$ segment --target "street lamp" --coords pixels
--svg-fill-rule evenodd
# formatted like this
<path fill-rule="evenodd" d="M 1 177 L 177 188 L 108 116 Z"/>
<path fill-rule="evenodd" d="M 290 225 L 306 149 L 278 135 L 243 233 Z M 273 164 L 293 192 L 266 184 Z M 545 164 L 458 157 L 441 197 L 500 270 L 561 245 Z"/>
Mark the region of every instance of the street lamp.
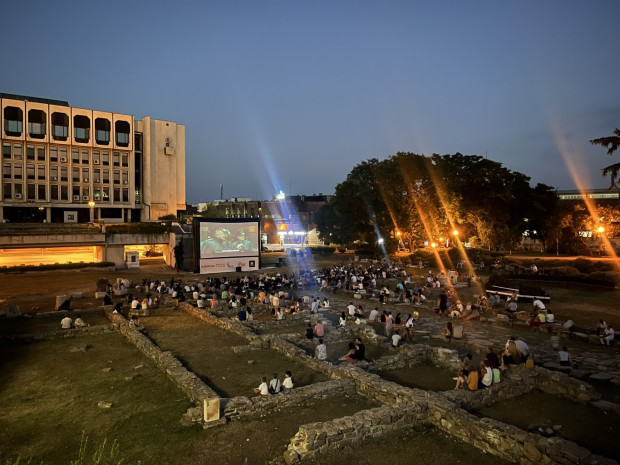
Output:
<path fill-rule="evenodd" d="M 458 237 L 459 232 L 457 230 L 453 230 L 452 234 L 456 237 L 457 235 Z"/>
<path fill-rule="evenodd" d="M 605 228 L 603 226 L 599 226 L 597 229 L 598 233 L 601 234 L 605 231 Z"/>

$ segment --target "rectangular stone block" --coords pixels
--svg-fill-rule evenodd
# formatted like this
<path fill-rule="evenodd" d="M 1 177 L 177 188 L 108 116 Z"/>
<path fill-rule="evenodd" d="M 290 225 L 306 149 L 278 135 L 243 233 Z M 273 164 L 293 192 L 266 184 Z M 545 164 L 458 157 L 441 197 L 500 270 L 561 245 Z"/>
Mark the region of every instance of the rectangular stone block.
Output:
<path fill-rule="evenodd" d="M 220 419 L 220 397 L 208 399 L 204 399 L 204 421 L 207 422 L 215 421 Z"/>

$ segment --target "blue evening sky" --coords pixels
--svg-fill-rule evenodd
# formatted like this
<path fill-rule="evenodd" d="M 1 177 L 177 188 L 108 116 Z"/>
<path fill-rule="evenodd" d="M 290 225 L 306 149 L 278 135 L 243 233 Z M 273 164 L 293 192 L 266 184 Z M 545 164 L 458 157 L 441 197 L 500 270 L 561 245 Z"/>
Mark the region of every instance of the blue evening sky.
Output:
<path fill-rule="evenodd" d="M 570 159 L 584 187 L 608 187 L 599 169 L 613 161 L 602 147 L 590 145 L 589 139 L 610 135 L 620 124 L 619 0 L 495 1 L 319 1 L 104 1 L 48 1 L 4 2 L 0 8 L 0 42 L 2 46 L 0 92 L 67 100 L 72 106 L 173 120 L 186 126 L 186 174 L 188 203 L 218 199 L 222 183 L 225 197 L 271 198 L 279 188 L 290 194 L 331 193 L 358 162 L 374 157 L 383 159 L 397 152 L 484 155 L 532 178 L 532 183 L 542 182 L 566 190 L 576 186 L 566 166 Z"/>

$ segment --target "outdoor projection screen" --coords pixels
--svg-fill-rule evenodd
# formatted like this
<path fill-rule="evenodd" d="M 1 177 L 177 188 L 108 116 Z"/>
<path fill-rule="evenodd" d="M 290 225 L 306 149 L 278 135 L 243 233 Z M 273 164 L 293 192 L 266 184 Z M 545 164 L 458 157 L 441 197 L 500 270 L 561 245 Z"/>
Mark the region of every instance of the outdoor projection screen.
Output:
<path fill-rule="evenodd" d="M 201 273 L 215 273 L 241 270 L 246 271 L 259 269 L 260 249 L 260 225 L 258 219 L 224 219 L 194 218 L 195 264 L 195 271 Z"/>

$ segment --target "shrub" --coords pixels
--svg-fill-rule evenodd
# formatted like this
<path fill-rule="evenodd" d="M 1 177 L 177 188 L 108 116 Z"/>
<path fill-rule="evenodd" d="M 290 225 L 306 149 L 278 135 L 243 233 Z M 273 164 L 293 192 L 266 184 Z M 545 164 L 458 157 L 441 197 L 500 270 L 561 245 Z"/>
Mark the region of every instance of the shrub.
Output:
<path fill-rule="evenodd" d="M 312 254 L 326 255 L 330 255 L 334 253 L 336 249 L 334 247 L 328 246 L 312 246 L 310 249 Z"/>
<path fill-rule="evenodd" d="M 584 281 L 594 284 L 598 284 L 606 286 L 614 286 L 620 284 L 620 274 L 612 272 L 595 271 L 586 275 Z"/>
<path fill-rule="evenodd" d="M 548 268 L 547 272 L 550 276 L 557 277 L 576 277 L 581 275 L 580 271 L 576 268 L 568 266 L 560 266 L 562 267 Z"/>
<path fill-rule="evenodd" d="M 377 247 L 375 245 L 371 244 L 361 244 L 356 247 L 355 252 L 356 254 L 364 256 L 372 256 L 379 255 L 379 251 Z"/>

